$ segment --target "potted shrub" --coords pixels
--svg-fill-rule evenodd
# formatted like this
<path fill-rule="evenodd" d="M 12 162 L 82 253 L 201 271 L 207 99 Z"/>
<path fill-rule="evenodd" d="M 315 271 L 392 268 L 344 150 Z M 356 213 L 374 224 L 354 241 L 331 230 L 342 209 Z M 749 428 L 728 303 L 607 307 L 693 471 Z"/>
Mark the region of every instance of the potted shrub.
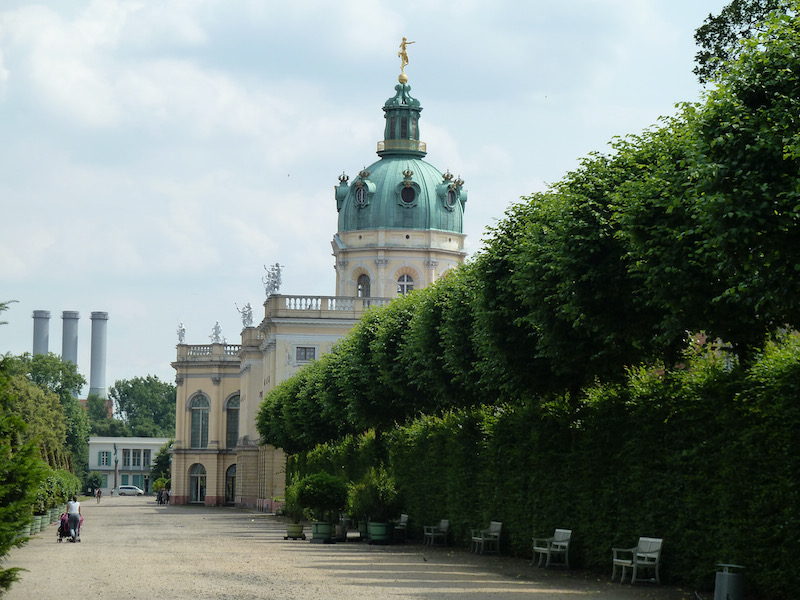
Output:
<path fill-rule="evenodd" d="M 393 519 L 399 515 L 401 505 L 399 495 L 394 480 L 382 465 L 370 469 L 360 481 L 352 486 L 350 492 L 350 502 L 353 513 L 368 520 L 368 536 L 371 543 L 391 543 L 394 538 L 394 524 Z"/>
<path fill-rule="evenodd" d="M 299 481 L 287 486 L 283 510 L 284 514 L 291 520 L 287 525 L 287 536 L 283 539 L 307 539 L 303 531 L 304 526 L 302 522 L 305 515 L 305 511 L 298 498 L 299 490 Z"/>
<path fill-rule="evenodd" d="M 338 513 L 343 510 L 347 502 L 347 484 L 339 478 L 324 472 L 307 475 L 297 482 L 297 500 L 300 506 L 310 511 L 313 519 L 312 526 L 312 542 L 333 542 L 333 534 L 334 524 L 338 520 Z"/>

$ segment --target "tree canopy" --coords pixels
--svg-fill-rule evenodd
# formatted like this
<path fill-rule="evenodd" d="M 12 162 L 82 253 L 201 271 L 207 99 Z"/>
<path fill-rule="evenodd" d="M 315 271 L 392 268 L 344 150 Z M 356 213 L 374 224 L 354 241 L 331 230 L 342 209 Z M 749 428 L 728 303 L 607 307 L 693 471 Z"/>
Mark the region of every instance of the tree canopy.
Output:
<path fill-rule="evenodd" d="M 130 435 L 146 437 L 172 437 L 175 431 L 175 407 L 176 389 L 173 384 L 161 381 L 155 376 L 149 375 L 145 377 L 137 377 L 127 380 L 117 380 L 109 392 L 109 398 L 114 402 L 115 417 L 123 423 Z"/>
<path fill-rule="evenodd" d="M 777 11 L 785 13 L 795 9 L 793 0 L 733 0 L 716 15 L 709 14 L 702 26 L 695 31 L 695 40 L 700 49 L 695 58 L 697 64 L 694 71 L 701 83 L 705 83 L 716 78 L 727 65 L 739 56 L 742 41 L 751 39 L 765 30 L 763 24 L 770 12 Z"/>
<path fill-rule="evenodd" d="M 66 440 L 70 456 L 70 468 L 83 474 L 88 465 L 88 447 L 89 427 L 86 412 L 77 397 L 86 382 L 85 378 L 79 373 L 74 363 L 64 361 L 58 356 L 51 352 L 45 355 L 41 354 L 33 355 L 26 353 L 20 356 L 6 355 L 9 372 L 18 375 L 22 375 L 44 391 L 55 394 L 60 400 L 64 412 L 63 417 L 66 428 Z"/>

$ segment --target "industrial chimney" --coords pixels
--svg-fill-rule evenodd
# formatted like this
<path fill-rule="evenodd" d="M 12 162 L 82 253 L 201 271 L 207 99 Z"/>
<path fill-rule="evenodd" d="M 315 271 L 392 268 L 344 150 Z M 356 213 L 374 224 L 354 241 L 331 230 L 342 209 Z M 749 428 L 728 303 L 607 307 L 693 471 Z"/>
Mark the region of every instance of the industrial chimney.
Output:
<path fill-rule="evenodd" d="M 102 398 L 107 398 L 105 382 L 106 360 L 106 345 L 108 312 L 91 312 L 91 319 L 92 324 L 91 331 L 91 359 L 90 382 L 89 394 L 95 394 Z"/>
<path fill-rule="evenodd" d="M 65 362 L 70 362 L 77 365 L 78 345 L 78 324 L 80 316 L 78 311 L 62 311 L 62 318 L 63 322 L 62 329 L 62 360 Z"/>
<path fill-rule="evenodd" d="M 34 325 L 33 340 L 33 355 L 42 354 L 47 355 L 49 347 L 49 328 L 50 312 L 45 310 L 33 310 Z"/>

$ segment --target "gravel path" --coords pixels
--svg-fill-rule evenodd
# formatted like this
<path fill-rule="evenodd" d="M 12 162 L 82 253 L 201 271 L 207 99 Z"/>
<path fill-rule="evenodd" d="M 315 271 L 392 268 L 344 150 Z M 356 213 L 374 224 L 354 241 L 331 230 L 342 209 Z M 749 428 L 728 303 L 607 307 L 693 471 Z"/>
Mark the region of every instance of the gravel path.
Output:
<path fill-rule="evenodd" d="M 363 543 L 313 544 L 306 541 L 283 540 L 286 522 L 279 518 L 241 509 L 157 505 L 151 497 L 115 497 L 81 503 L 85 519 L 81 544 L 56 543 L 56 524 L 35 536 L 25 547 L 13 550 L 3 566 L 28 569 L 5 596 L 3 600 L 72 598 L 189 600 L 218 599 L 322 600 L 383 599 L 482 600 L 490 599 L 523 600 L 690 600 L 695 595 L 673 588 L 643 584 L 633 587 L 582 573 L 532 567 L 527 561 L 505 557 L 475 556 L 458 549 L 426 549 L 419 545 L 371 546 Z"/>

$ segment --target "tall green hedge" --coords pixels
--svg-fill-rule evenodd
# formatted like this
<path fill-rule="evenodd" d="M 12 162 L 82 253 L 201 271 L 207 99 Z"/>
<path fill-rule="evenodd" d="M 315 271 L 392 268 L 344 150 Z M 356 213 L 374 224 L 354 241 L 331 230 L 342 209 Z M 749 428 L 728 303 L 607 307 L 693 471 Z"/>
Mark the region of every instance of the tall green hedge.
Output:
<path fill-rule="evenodd" d="M 595 385 L 578 402 L 564 397 L 549 401 L 453 410 L 441 416 L 424 416 L 377 439 L 374 432 L 319 446 L 302 456 L 296 466 L 301 471 L 326 470 L 355 481 L 370 465 L 386 462 L 404 499 L 413 529 L 448 517 L 456 543 L 467 545 L 469 530 L 495 520 L 504 522 L 503 551 L 529 556 L 531 536 L 549 535 L 556 526 L 574 529 L 573 564 L 602 572 L 608 571 L 612 546 L 633 546 L 640 535 L 664 538 L 663 571 L 664 579 L 710 589 L 717 562 L 744 563 L 750 587 L 769 598 L 791 598 L 799 583 L 794 558 L 800 554 L 800 413 L 800 336 L 793 334 L 767 346 L 750 369 L 740 368 L 724 351 L 712 345 L 698 346 L 679 368 L 632 368 L 624 384 Z"/>

